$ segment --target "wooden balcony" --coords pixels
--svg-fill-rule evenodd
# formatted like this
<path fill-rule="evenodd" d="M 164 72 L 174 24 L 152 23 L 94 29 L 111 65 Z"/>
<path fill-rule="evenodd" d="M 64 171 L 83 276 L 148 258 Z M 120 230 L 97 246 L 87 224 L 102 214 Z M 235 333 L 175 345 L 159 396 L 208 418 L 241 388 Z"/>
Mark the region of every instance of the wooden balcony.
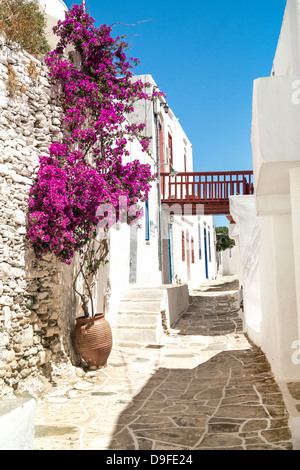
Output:
<path fill-rule="evenodd" d="M 161 173 L 161 189 L 163 210 L 169 210 L 175 213 L 181 213 L 187 215 L 225 215 L 229 215 L 229 197 L 236 195 L 250 195 L 254 194 L 253 175 L 253 171 L 240 171 L 238 172 L 229 172 L 181 173 L 176 176 L 172 176 L 168 173 Z"/>

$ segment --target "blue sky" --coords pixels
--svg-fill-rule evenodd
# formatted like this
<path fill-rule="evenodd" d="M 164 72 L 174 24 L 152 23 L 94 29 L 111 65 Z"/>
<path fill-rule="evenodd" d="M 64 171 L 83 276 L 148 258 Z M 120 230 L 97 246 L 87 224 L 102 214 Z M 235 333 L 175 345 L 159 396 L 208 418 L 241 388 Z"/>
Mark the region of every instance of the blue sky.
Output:
<path fill-rule="evenodd" d="M 115 0 L 109 3 L 97 0 L 86 0 L 87 8 L 96 21 L 96 25 L 120 23 L 135 24 L 135 26 L 118 25 L 114 27 L 114 35 L 125 34 L 132 47 L 130 55 L 140 58 L 140 64 L 135 71 L 138 74 L 151 74 L 159 86 L 167 95 L 167 100 L 193 145 L 194 171 L 252 170 L 251 132 L 253 79 L 270 75 L 287 0 L 226 0 L 202 1 L 154 0 L 150 2 Z M 64 1 L 69 8 L 74 2 Z"/>

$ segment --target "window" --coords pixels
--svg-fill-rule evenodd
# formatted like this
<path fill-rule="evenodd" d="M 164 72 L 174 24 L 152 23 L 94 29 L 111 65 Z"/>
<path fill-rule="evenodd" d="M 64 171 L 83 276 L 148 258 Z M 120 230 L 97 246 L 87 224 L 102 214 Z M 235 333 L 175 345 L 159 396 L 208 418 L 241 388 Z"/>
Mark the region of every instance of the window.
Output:
<path fill-rule="evenodd" d="M 170 133 L 168 135 L 168 140 L 169 156 L 169 162 L 168 162 L 170 166 L 170 171 L 172 170 L 173 164 L 173 150 L 172 137 Z"/>
<path fill-rule="evenodd" d="M 208 231 L 208 235 L 209 251 L 209 262 L 211 262 L 211 233 L 212 232 Z"/>
<path fill-rule="evenodd" d="M 185 235 L 183 230 L 182 233 L 182 261 L 185 261 Z"/>
<path fill-rule="evenodd" d="M 160 159 L 160 163 L 163 164 L 164 162 L 164 156 L 163 139 L 163 132 L 162 125 L 163 124 L 159 123 L 159 147 Z"/>

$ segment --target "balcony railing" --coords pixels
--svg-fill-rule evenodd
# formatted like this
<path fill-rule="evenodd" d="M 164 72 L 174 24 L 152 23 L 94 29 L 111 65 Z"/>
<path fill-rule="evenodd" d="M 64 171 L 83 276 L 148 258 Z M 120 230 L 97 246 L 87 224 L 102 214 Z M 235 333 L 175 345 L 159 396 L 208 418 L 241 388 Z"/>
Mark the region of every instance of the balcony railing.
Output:
<path fill-rule="evenodd" d="M 167 204 L 200 204 L 207 205 L 211 207 L 222 207 L 222 213 L 229 210 L 229 197 L 236 195 L 249 195 L 254 194 L 253 175 L 253 171 L 239 171 L 237 172 L 206 172 L 202 173 L 192 172 L 194 173 L 183 172 L 176 176 L 172 176 L 168 173 L 161 173 L 161 181 L 162 203 Z"/>

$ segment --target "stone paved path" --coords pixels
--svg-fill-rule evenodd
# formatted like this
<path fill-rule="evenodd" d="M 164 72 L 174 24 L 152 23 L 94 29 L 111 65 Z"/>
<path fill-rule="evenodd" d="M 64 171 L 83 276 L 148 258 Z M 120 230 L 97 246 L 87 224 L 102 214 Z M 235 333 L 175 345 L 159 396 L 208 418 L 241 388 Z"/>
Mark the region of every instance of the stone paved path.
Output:
<path fill-rule="evenodd" d="M 236 284 L 223 285 L 192 293 L 192 303 L 158 348 L 152 347 L 129 348 L 114 346 L 107 368 L 97 371 L 83 372 L 80 368 L 57 377 L 57 384 L 38 406 L 36 424 L 35 449 L 40 450 L 105 450 L 216 450 L 220 449 L 241 450 L 290 450 L 292 446 L 287 414 L 280 390 L 273 377 L 268 363 L 260 350 L 249 343 L 243 332 L 242 321 L 238 313 Z"/>

